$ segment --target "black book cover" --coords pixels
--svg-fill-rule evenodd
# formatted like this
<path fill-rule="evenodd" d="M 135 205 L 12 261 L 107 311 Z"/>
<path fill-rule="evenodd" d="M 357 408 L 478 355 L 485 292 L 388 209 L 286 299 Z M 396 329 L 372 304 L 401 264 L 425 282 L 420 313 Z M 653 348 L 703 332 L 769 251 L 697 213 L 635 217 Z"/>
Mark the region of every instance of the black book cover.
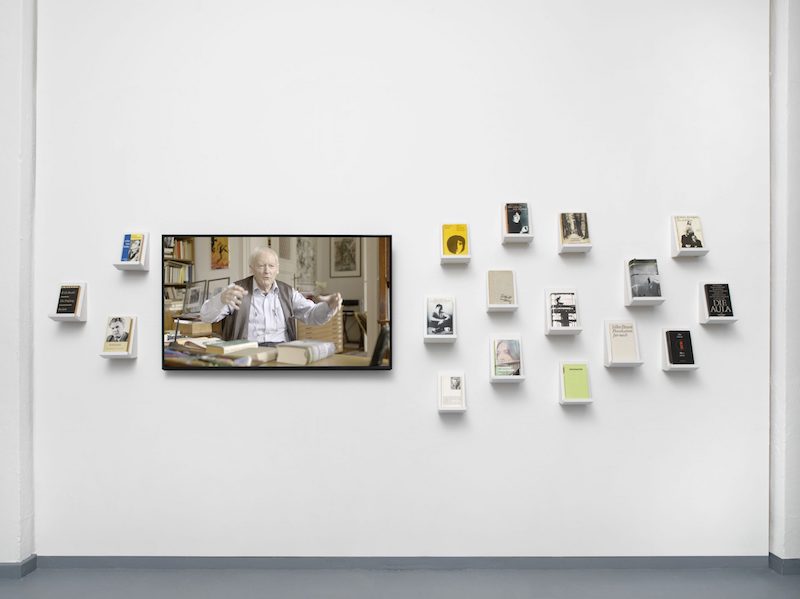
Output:
<path fill-rule="evenodd" d="M 56 314 L 74 314 L 76 310 L 79 296 L 80 288 L 79 286 L 61 286 L 57 307 Z"/>
<path fill-rule="evenodd" d="M 709 317 L 733 317 L 734 313 L 732 307 L 731 297 L 728 284 L 705 284 L 704 287 L 705 296 Z"/>
<path fill-rule="evenodd" d="M 528 207 L 527 203 L 508 203 L 506 206 L 506 223 L 508 234 L 528 234 L 530 230 L 528 219 Z"/>
<path fill-rule="evenodd" d="M 669 358 L 670 363 L 676 365 L 685 365 L 694 364 L 693 354 L 690 331 L 667 331 L 666 333 Z"/>

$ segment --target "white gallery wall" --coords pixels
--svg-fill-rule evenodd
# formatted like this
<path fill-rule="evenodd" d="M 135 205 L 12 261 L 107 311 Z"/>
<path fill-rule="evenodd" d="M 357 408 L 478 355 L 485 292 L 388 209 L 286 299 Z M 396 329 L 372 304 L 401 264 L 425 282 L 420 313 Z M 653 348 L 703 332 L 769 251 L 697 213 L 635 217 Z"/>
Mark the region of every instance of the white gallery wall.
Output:
<path fill-rule="evenodd" d="M 34 308 L 36 551 L 39 555 L 558 555 L 766 555 L 769 546 L 769 4 L 766 0 L 513 2 L 328 2 L 39 0 Z M 152 257 L 150 273 L 120 272 L 113 268 L 123 231 L 176 234 L 314 234 L 393 234 L 393 370 L 389 372 L 161 372 L 161 265 Z M 579 288 L 585 330 L 575 338 L 544 337 L 543 290 L 558 284 Z M 637 370 L 603 369 L 602 319 L 635 318 L 645 364 Z M 623 261 L 658 257 L 666 303 L 658 307 L 629 309 L 623 306 Z M 461 329 L 455 346 L 423 345 L 422 297 L 445 292 L 457 296 Z M 489 337 L 505 333 L 522 334 L 528 378 L 521 385 L 489 385 Z M 705 279 L 730 282 L 739 322 L 726 328 L 697 324 L 697 284 Z M 139 359 L 108 362 L 99 357 L 107 315 L 131 313 L 140 317 Z M 677 261 L 669 258 L 669 218 L 673 214 L 700 214 L 710 251 L 704 258 Z M 588 359 L 595 404 L 580 408 L 558 406 L 557 363 L 568 358 Z M 665 325 L 692 329 L 699 371 L 667 374 L 660 370 L 659 335 Z M 595 248 L 586 256 L 557 255 L 556 214 L 587 210 Z M 485 274 L 491 267 L 517 270 L 520 308 L 513 314 L 485 313 Z M 517 200 L 530 202 L 535 240 L 529 248 L 500 245 L 500 204 Z M 443 417 L 436 412 L 435 373 L 450 368 L 467 372 L 467 414 Z M 439 229 L 446 221 L 471 224 L 473 259 L 465 268 L 439 265 Z M 83 326 L 47 320 L 65 280 L 88 281 L 88 322 Z"/>
<path fill-rule="evenodd" d="M 0 377 L 2 384 L 0 395 L 0 565 L 21 562 L 34 552 L 34 526 L 32 404 L 31 296 L 33 259 L 32 248 L 34 181 L 35 9 L 31 0 L 10 0 L 0 2 L 0 203 L 3 215 L 0 222 L 0 275 L 7 285 L 0 295 L 0 340 Z"/>

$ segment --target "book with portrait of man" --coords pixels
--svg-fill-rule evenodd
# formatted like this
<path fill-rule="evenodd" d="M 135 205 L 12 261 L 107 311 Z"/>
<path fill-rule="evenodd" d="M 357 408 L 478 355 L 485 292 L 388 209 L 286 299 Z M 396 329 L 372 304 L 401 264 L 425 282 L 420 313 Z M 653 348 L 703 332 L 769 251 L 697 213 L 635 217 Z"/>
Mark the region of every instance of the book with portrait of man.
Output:
<path fill-rule="evenodd" d="M 455 298 L 451 296 L 426 296 L 425 301 L 426 323 L 425 334 L 426 338 L 433 337 L 437 340 L 447 340 L 454 339 L 457 333 L 456 332 Z"/>
<path fill-rule="evenodd" d="M 103 352 L 112 353 L 125 353 L 129 352 L 133 334 L 134 318 L 127 316 L 112 316 L 108 318 L 103 348 Z"/>
<path fill-rule="evenodd" d="M 133 263 L 142 261 L 143 253 L 144 235 L 140 233 L 129 233 L 124 235 L 121 256 L 121 262 Z"/>
<path fill-rule="evenodd" d="M 438 373 L 438 408 L 440 412 L 462 412 L 466 411 L 465 385 L 465 377 L 463 372 L 449 371 Z"/>

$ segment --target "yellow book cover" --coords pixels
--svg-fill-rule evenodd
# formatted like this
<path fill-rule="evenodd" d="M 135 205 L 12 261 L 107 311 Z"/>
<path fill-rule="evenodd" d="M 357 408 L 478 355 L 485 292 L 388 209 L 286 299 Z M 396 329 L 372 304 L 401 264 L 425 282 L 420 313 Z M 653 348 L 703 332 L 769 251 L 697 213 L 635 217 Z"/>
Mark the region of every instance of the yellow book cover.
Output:
<path fill-rule="evenodd" d="M 450 256 L 469 255 L 467 224 L 444 224 L 442 227 L 442 251 L 444 256 Z"/>

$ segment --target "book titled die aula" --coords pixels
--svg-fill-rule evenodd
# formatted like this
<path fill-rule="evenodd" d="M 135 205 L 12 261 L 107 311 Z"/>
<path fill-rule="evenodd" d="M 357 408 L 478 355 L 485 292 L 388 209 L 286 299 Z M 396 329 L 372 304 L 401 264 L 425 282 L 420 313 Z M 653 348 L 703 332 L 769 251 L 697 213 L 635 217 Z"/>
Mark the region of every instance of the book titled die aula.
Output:
<path fill-rule="evenodd" d="M 728 284 L 704 284 L 704 290 L 706 303 L 709 317 L 718 318 L 734 318 L 730 290 Z"/>

